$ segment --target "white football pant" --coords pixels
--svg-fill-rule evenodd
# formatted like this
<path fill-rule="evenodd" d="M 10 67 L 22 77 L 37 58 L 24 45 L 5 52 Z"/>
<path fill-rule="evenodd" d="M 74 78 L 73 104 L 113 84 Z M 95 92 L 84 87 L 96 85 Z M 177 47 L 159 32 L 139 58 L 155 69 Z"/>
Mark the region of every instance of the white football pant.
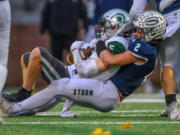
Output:
<path fill-rule="evenodd" d="M 166 15 L 165 16 L 167 22 L 167 26 L 165 35 L 164 36 L 165 40 L 161 42 L 160 49 L 160 55 L 161 63 L 161 67 L 168 66 L 174 68 L 175 60 L 176 53 L 180 53 L 180 52 L 178 52 L 180 45 L 180 14 L 180 10 L 176 10 Z"/>
<path fill-rule="evenodd" d="M 9 2 L 8 0 L 4 1 L 0 1 L 0 92 L 4 86 L 5 81 L 6 81 L 7 74 L 7 70 L 8 54 L 9 48 L 10 32 L 11 18 L 11 14 Z"/>
<path fill-rule="evenodd" d="M 94 79 L 87 79 L 83 78 L 79 79 L 73 78 L 71 79 L 67 78 L 63 78 L 65 79 L 60 79 L 56 81 L 53 81 L 48 87 L 34 95 L 23 101 L 15 104 L 8 110 L 9 115 L 14 115 L 18 113 L 25 114 L 29 111 L 37 112 L 44 111 L 44 109 L 47 105 L 48 104 L 52 103 L 52 100 L 59 99 L 56 97 L 60 96 L 59 101 L 60 102 L 62 98 L 60 97 L 65 97 L 74 101 L 74 104 L 81 106 L 93 108 L 97 110 L 105 112 L 110 111 L 117 107 L 120 103 L 120 101 L 119 94 L 117 89 L 111 81 L 101 81 Z"/>

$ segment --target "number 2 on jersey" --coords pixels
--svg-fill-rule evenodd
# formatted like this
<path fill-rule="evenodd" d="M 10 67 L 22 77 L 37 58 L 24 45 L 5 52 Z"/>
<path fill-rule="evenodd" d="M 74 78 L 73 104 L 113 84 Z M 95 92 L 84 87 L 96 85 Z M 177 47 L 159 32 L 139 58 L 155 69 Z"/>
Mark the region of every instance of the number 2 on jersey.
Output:
<path fill-rule="evenodd" d="M 134 49 L 135 52 L 138 52 L 141 45 L 142 44 L 136 44 L 136 45 Z"/>

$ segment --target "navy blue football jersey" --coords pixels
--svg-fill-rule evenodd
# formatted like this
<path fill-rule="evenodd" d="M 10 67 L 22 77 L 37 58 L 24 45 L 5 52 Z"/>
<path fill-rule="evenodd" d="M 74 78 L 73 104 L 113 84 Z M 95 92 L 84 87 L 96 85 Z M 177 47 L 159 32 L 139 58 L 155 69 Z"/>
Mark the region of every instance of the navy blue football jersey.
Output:
<path fill-rule="evenodd" d="M 133 55 L 144 60 L 145 62 L 141 64 L 137 63 L 134 63 L 127 65 L 122 66 L 118 72 L 111 78 L 111 80 L 116 86 L 123 95 L 124 96 L 128 96 L 140 86 L 147 77 L 151 74 L 155 67 L 158 54 L 158 50 L 156 46 L 152 46 L 147 43 L 143 42 L 144 41 L 136 40 L 138 41 L 134 41 L 129 47 L 128 50 L 132 52 Z"/>
<path fill-rule="evenodd" d="M 164 12 L 163 10 L 162 14 L 166 14 L 176 10 L 180 9 L 180 0 L 176 0 L 176 1 L 171 4 L 171 5 L 164 9 Z M 161 1 L 162 0 L 156 0 L 158 11 L 159 9 L 159 5 Z"/>

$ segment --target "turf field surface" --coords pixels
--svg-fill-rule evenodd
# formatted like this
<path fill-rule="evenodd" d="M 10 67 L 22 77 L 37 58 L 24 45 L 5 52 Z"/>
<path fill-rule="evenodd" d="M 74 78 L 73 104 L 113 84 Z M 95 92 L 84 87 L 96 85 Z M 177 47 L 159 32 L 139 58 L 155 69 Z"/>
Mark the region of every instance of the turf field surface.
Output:
<path fill-rule="evenodd" d="M 102 113 L 91 109 L 78 107 L 74 106 L 71 110 L 79 116 L 75 118 L 59 118 L 59 112 L 62 108 L 62 104 L 57 105 L 56 107 L 52 109 L 47 112 L 39 113 L 35 115 L 30 116 L 12 117 L 8 117 L 4 118 L 4 122 L 0 126 L 0 135 L 111 135 L 129 135 L 133 134 L 142 135 L 180 135 L 180 121 L 172 121 L 168 118 L 157 117 L 158 115 L 165 107 L 164 101 L 164 97 L 160 95 L 156 94 L 150 95 L 135 94 L 124 100 L 122 104 L 116 109 L 111 112 L 107 113 Z"/>

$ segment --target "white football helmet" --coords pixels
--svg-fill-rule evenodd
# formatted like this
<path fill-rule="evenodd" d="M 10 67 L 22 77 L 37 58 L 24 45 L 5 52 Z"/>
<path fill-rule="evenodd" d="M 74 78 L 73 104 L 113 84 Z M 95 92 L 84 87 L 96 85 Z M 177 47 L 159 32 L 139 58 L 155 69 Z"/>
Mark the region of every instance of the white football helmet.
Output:
<path fill-rule="evenodd" d="M 133 26 L 138 29 L 140 29 L 144 31 L 144 36 L 142 40 L 144 40 L 146 42 L 154 41 L 162 39 L 164 34 L 165 34 L 166 28 L 166 21 L 164 17 L 159 13 L 155 11 L 146 11 L 138 15 L 137 16 L 134 20 L 133 22 Z"/>
<path fill-rule="evenodd" d="M 103 15 L 103 16 L 99 18 L 99 25 L 104 28 L 104 31 L 98 30 L 96 28 L 96 37 L 102 38 L 103 39 L 107 39 L 112 37 L 113 36 L 124 36 L 124 34 L 130 32 L 132 29 L 132 20 L 128 13 L 126 11 L 119 9 L 113 9 L 108 11 Z"/>

